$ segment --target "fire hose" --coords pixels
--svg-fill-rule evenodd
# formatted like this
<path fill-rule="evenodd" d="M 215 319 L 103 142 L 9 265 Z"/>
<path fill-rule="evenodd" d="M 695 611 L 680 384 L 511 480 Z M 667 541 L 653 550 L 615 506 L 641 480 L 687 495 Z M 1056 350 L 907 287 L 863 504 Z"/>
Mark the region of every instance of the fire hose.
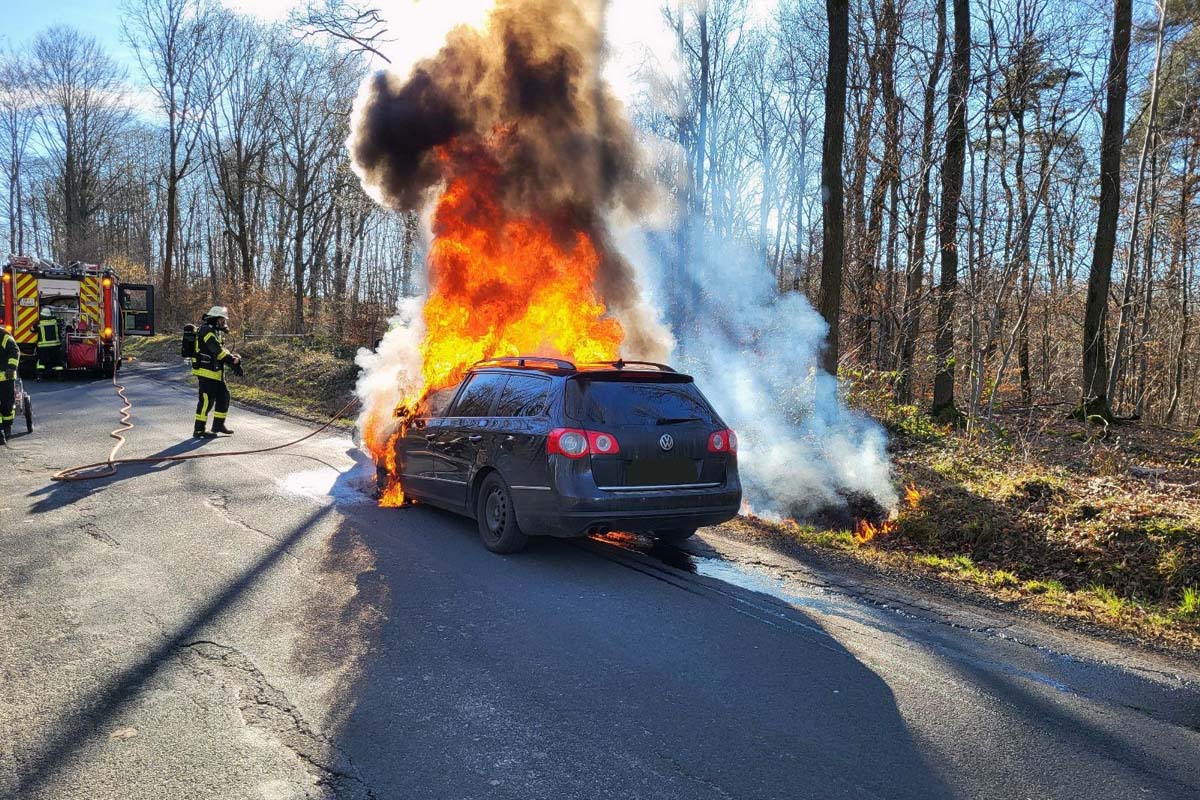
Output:
<path fill-rule="evenodd" d="M 117 441 L 110 451 L 107 460 L 64 469 L 53 475 L 51 480 L 62 482 L 94 480 L 115 475 L 120 464 L 148 464 L 185 461 L 210 458 L 257 455 L 287 449 L 310 439 L 328 428 L 360 401 L 354 398 L 321 426 L 301 437 L 285 443 L 269 447 L 246 450 L 136 458 L 116 458 L 117 454 L 127 441 L 122 434 L 136 427 L 131 420 L 132 403 L 125 393 L 125 387 L 117 381 L 117 374 L 114 369 L 112 380 L 113 385 L 124 406 L 120 409 L 120 427 L 110 432 L 109 436 Z"/>

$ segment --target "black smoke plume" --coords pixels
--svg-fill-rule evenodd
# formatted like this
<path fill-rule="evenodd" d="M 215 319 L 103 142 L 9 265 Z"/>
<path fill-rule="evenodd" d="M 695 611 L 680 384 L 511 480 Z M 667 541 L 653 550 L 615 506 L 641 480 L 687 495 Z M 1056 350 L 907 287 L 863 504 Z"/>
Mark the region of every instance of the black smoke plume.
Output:
<path fill-rule="evenodd" d="M 506 210 L 517 215 L 531 214 L 551 224 L 567 240 L 580 230 L 590 235 L 602 258 L 596 289 L 626 328 L 629 354 L 663 355 L 665 334 L 643 306 L 632 270 L 613 247 L 604 222 L 605 212 L 620 209 L 636 214 L 644 210 L 652 195 L 640 169 L 637 143 L 622 105 L 603 81 L 603 0 L 498 0 L 483 30 L 463 25 L 453 30 L 439 53 L 416 64 L 406 78 L 384 70 L 366 79 L 357 99 L 348 147 L 364 187 L 381 203 L 398 211 L 421 210 L 445 182 L 485 163 Z"/>

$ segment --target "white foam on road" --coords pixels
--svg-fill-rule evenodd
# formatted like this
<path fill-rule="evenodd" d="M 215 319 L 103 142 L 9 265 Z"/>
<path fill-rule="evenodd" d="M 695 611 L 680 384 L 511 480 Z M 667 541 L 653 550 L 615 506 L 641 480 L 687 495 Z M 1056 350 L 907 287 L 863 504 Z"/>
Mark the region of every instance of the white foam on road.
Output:
<path fill-rule="evenodd" d="M 343 470 L 327 466 L 287 473 L 276 479 L 276 484 L 286 493 L 311 499 L 322 504 L 348 505 L 375 504 L 376 479 L 374 465 L 364 457 L 359 456 Z"/>

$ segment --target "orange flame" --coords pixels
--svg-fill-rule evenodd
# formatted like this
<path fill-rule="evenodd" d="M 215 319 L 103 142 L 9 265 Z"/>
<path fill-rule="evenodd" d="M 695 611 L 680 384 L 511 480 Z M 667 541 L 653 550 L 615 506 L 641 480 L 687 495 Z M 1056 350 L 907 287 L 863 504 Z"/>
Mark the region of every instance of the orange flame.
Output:
<path fill-rule="evenodd" d="M 379 499 L 379 505 L 383 507 L 394 508 L 403 506 L 405 498 L 396 463 L 396 442 L 403 433 L 403 429 L 396 431 L 388 440 L 384 452 L 384 459 L 387 476 L 385 485 Z"/>
<path fill-rule="evenodd" d="M 890 520 L 875 524 L 868 520 L 862 519 L 857 524 L 853 533 L 856 544 L 863 545 L 875 539 L 889 535 L 895 530 L 895 522 Z"/>
<path fill-rule="evenodd" d="M 477 148 L 448 146 L 437 153 L 450 177 L 436 207 L 432 225 L 434 237 L 428 258 L 430 292 L 423 309 L 425 335 L 421 345 L 422 385 L 396 407 L 401 429 L 388 438 L 385 452 L 373 454 L 385 465 L 389 478 L 380 503 L 397 506 L 404 496 L 395 465 L 395 443 L 411 418 L 419 413 L 430 393 L 458 384 L 472 364 L 488 358 L 521 355 L 555 356 L 581 362 L 616 360 L 625 334 L 619 322 L 610 316 L 594 285 L 601 254 L 586 230 L 547 216 L 515 213 L 505 208 L 495 180 L 499 170 L 493 157 Z M 374 419 L 364 421 L 364 441 L 372 448 L 394 420 Z"/>
<path fill-rule="evenodd" d="M 859 520 L 853 532 L 855 542 L 860 546 L 868 543 L 877 538 L 885 537 L 896 531 L 898 514 L 893 510 L 892 517 L 877 524 L 865 519 Z M 915 510 L 919 508 L 923 495 L 914 483 L 905 485 L 902 500 L 904 510 Z"/>
<path fill-rule="evenodd" d="M 909 483 L 904 488 L 904 494 L 903 501 L 906 507 L 914 510 L 919 508 L 923 496 L 915 484 Z"/>

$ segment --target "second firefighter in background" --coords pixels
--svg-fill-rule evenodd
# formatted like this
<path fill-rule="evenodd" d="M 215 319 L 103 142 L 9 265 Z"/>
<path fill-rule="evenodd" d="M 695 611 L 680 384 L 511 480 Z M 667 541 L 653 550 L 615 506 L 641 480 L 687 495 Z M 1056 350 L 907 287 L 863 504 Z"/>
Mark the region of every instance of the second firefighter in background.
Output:
<path fill-rule="evenodd" d="M 240 375 L 241 357 L 224 348 L 224 339 L 228 329 L 227 323 L 228 311 L 224 306 L 214 306 L 203 316 L 201 325 L 196 333 L 195 350 L 192 360 L 192 373 L 197 377 L 199 384 L 199 396 L 193 432 L 194 437 L 212 438 L 217 434 L 233 434 L 226 424 L 231 395 L 224 379 L 224 371 L 227 364 Z M 208 416 L 211 411 L 213 419 L 211 432 L 206 430 Z"/>

